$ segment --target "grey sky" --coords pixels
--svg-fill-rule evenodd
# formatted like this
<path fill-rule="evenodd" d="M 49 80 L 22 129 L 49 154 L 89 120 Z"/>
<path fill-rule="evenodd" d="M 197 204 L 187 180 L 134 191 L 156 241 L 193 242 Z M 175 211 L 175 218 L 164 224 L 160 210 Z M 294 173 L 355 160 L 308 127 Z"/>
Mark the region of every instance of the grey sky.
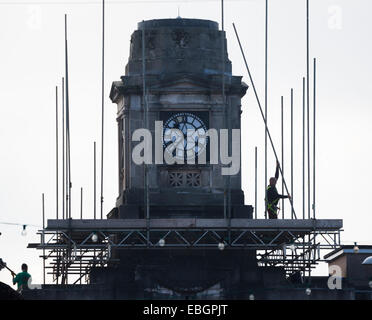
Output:
<path fill-rule="evenodd" d="M 64 14 L 68 13 L 68 21 L 72 155 L 73 217 L 79 217 L 80 187 L 84 187 L 84 217 L 93 217 L 93 141 L 97 140 L 97 150 L 100 150 L 101 23 L 101 1 L 80 1 L 74 4 L 62 1 L 0 1 L 0 145 L 1 151 L 0 182 L 0 221 L 41 225 L 41 193 L 46 192 L 46 217 L 55 218 L 55 85 L 61 86 L 61 79 L 64 74 Z M 369 203 L 372 113 L 370 98 L 372 84 L 370 80 L 372 48 L 370 41 L 372 3 L 368 0 L 311 0 L 311 58 L 318 58 L 317 141 L 317 218 L 344 218 L 343 242 L 371 243 L 372 216 Z M 268 124 L 280 155 L 280 96 L 284 95 L 286 114 L 285 177 L 289 183 L 289 93 L 293 86 L 295 93 L 295 186 L 294 199 L 297 215 L 302 216 L 301 180 L 302 148 L 302 77 L 306 73 L 305 30 L 305 0 L 270 0 L 269 61 L 269 109 Z M 208 19 L 220 22 L 220 1 L 120 1 L 106 2 L 105 140 L 104 215 L 114 206 L 117 193 L 117 142 L 116 109 L 107 96 L 112 83 L 123 75 L 129 52 L 130 36 L 141 20 L 177 17 L 178 6 L 182 17 Z M 264 0 L 225 1 L 225 18 L 229 57 L 232 62 L 234 75 L 242 75 L 244 81 L 250 85 L 232 27 L 232 22 L 236 23 L 262 104 L 264 88 Z M 247 204 L 254 204 L 254 146 L 259 148 L 259 173 L 258 216 L 263 218 L 264 192 L 263 149 L 264 127 L 251 87 L 243 100 L 242 131 L 242 178 Z M 0 256 L 17 272 L 23 262 L 28 263 L 35 283 L 42 282 L 40 251 L 26 249 L 27 243 L 37 241 L 34 228 L 29 227 L 27 237 L 21 237 L 21 227 L 0 225 Z M 273 154 L 269 148 L 269 176 L 274 175 L 275 165 Z M 1 271 L 0 280 L 10 284 L 11 277 L 7 271 Z M 324 266 L 318 272 L 326 273 Z"/>

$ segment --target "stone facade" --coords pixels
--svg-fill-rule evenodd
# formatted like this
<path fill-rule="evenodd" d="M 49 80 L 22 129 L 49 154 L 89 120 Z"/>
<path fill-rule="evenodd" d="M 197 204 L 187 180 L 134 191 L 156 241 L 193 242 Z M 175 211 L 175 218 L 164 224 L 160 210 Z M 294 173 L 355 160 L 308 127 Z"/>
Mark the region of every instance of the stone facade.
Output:
<path fill-rule="evenodd" d="M 231 76 L 231 63 L 228 59 L 225 36 L 218 28 L 217 23 L 207 20 L 185 19 L 148 20 L 138 24 L 138 30 L 132 33 L 130 55 L 126 68 L 125 76 L 112 84 L 110 98 L 117 104 L 119 148 L 119 195 L 116 207 L 108 217 L 133 218 L 144 218 L 144 166 L 135 164 L 131 157 L 134 146 L 139 143 L 130 141 L 135 129 L 147 128 L 152 131 L 153 156 L 154 160 L 155 139 L 162 139 L 155 136 L 155 121 L 159 121 L 180 113 L 189 113 L 193 115 L 202 115 L 207 123 L 207 129 L 230 129 L 229 136 L 231 140 L 231 129 L 240 129 L 241 99 L 248 87 L 241 80 L 241 76 Z M 251 217 L 253 207 L 244 205 L 244 195 L 241 189 L 241 173 L 225 178 L 221 174 L 222 164 L 211 164 L 208 160 L 206 164 L 190 164 L 178 165 L 154 164 L 148 165 L 148 177 L 150 218 L 169 217 L 171 211 L 173 217 L 189 217 L 222 218 L 226 201 L 224 194 L 227 178 L 231 191 L 231 217 Z M 147 114 L 148 123 L 145 123 L 143 84 L 142 34 L 145 38 L 145 71 Z M 222 84 L 222 74 L 224 70 L 225 103 L 223 103 Z M 222 38 L 224 42 L 224 57 L 222 61 Z M 181 210 L 176 209 L 181 206 Z"/>

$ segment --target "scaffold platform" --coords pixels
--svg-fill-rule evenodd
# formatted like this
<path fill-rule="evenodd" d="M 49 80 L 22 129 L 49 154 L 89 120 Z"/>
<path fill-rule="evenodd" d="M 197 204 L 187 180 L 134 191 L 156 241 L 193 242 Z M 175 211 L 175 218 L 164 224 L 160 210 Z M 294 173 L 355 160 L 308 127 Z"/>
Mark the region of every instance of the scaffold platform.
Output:
<path fill-rule="evenodd" d="M 79 279 L 84 275 L 89 274 L 90 268 L 97 265 L 106 266 L 115 262 L 112 254 L 113 250 L 175 250 L 180 249 L 187 250 L 200 249 L 217 250 L 256 250 L 258 266 L 283 266 L 289 276 L 297 271 L 310 271 L 322 259 L 321 250 L 336 250 L 340 245 L 340 235 L 343 225 L 342 220 L 319 219 L 293 220 L 241 219 L 204 219 L 190 218 L 185 219 L 112 219 L 98 220 L 88 219 L 48 220 L 46 227 L 38 232 L 41 237 L 40 243 L 32 243 L 27 247 L 43 250 L 43 258 L 51 263 L 45 269 L 53 269 L 49 274 L 54 274 L 54 281 L 63 273 L 79 275 Z"/>

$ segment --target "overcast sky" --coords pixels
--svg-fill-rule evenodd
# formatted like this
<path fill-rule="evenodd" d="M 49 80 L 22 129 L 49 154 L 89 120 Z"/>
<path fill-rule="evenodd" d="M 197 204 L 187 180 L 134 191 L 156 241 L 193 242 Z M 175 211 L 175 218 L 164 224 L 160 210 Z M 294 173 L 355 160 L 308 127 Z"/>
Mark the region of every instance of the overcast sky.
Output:
<path fill-rule="evenodd" d="M 97 140 L 97 150 L 100 150 L 101 93 L 101 1 L 10 1 L 0 0 L 0 148 L 1 152 L 0 181 L 0 222 L 41 225 L 41 193 L 46 193 L 46 218 L 54 218 L 56 213 L 55 188 L 55 85 L 61 90 L 61 79 L 64 74 L 64 14 L 68 13 L 68 19 L 73 201 L 73 218 L 78 218 L 80 213 L 80 187 L 84 188 L 84 218 L 93 217 L 93 142 Z M 310 57 L 318 59 L 317 140 L 317 170 L 316 197 L 317 219 L 344 219 L 343 243 L 371 243 L 372 213 L 369 205 L 372 155 L 371 131 L 372 123 L 371 93 L 372 49 L 370 41 L 372 4 L 370 0 L 311 0 L 311 36 Z M 289 101 L 290 89 L 295 88 L 295 154 L 294 201 L 297 215 L 302 217 L 302 79 L 306 71 L 306 39 L 305 0 L 270 0 L 269 51 L 269 107 L 268 124 L 277 149 L 280 155 L 280 96 L 285 96 L 285 177 L 290 187 Z M 128 61 L 130 37 L 141 20 L 168 18 L 176 18 L 179 10 L 181 17 L 207 19 L 221 22 L 220 1 L 106 1 L 105 143 L 104 176 L 104 214 L 108 213 L 114 206 L 117 195 L 117 143 L 116 106 L 112 104 L 108 96 L 112 81 L 119 80 Z M 258 216 L 262 219 L 264 210 L 264 127 L 232 28 L 232 21 L 236 24 L 262 104 L 264 96 L 264 0 L 225 1 L 225 20 L 229 57 L 232 62 L 234 75 L 241 75 L 250 88 L 242 101 L 242 180 L 246 204 L 254 204 L 254 147 L 258 146 L 259 160 Z M 27 227 L 27 236 L 21 236 L 22 227 L 0 224 L 0 256 L 14 271 L 19 271 L 21 263 L 27 262 L 34 283 L 42 283 L 41 252 L 26 248 L 28 243 L 38 241 L 37 228 Z M 274 175 L 275 161 L 272 152 L 269 148 L 269 176 Z M 0 274 L 0 281 L 11 284 L 10 274 L 4 269 Z M 325 275 L 327 270 L 323 265 L 317 273 Z"/>

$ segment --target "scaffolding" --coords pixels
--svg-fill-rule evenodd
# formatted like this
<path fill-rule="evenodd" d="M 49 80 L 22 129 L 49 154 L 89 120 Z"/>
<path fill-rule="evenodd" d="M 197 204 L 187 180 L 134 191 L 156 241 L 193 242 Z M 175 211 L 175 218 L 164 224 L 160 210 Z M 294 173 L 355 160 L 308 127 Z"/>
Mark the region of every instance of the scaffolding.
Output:
<path fill-rule="evenodd" d="M 148 229 L 146 219 L 119 219 L 97 220 L 84 219 L 74 220 L 48 220 L 47 227 L 39 231 L 40 243 L 29 244 L 29 248 L 37 248 L 46 253 L 41 256 L 45 261 L 45 272 L 52 276 L 53 282 L 57 284 L 72 284 L 89 283 L 89 274 L 92 268 L 98 266 L 105 267 L 119 262 L 111 252 L 116 249 L 125 250 L 170 250 L 184 249 L 193 250 L 203 249 L 218 250 L 255 250 L 258 266 L 267 266 L 284 267 L 287 277 L 300 272 L 303 277 L 310 275 L 312 269 L 321 261 L 325 251 L 334 250 L 340 247 L 341 243 L 340 236 L 342 229 L 342 220 L 283 220 L 249 219 L 232 219 L 229 226 L 227 219 L 150 219 Z"/>

